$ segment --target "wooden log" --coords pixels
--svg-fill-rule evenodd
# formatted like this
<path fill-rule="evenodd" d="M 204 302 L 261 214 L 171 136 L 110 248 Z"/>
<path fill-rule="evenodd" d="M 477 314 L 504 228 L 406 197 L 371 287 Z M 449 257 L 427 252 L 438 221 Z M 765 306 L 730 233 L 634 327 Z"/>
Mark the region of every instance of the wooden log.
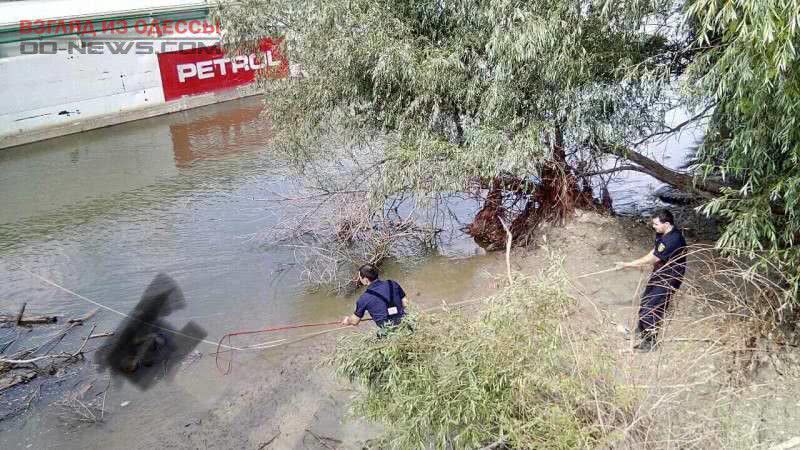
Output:
<path fill-rule="evenodd" d="M 0 315 L 0 323 L 7 323 L 14 322 L 16 325 L 21 326 L 39 324 L 48 324 L 57 322 L 57 316 L 44 315 L 25 318 L 24 315 L 26 310 L 27 302 L 23 302 L 16 316 Z"/>
<path fill-rule="evenodd" d="M 0 323 L 11 323 L 22 326 L 28 325 L 57 323 L 59 317 L 55 316 L 34 316 L 26 318 L 19 319 L 19 316 L 9 316 L 0 316 Z"/>
<path fill-rule="evenodd" d="M 25 318 L 17 324 L 24 326 L 24 325 L 45 324 L 57 323 L 59 317 L 55 316 L 37 316 L 35 317 Z"/>
<path fill-rule="evenodd" d="M 10 359 L 0 358 L 0 364 L 4 364 L 9 365 L 13 367 L 23 365 L 34 364 L 37 362 L 45 360 L 62 359 L 67 359 L 76 357 L 70 354 L 63 353 L 55 355 L 46 355 L 28 359 Z"/>

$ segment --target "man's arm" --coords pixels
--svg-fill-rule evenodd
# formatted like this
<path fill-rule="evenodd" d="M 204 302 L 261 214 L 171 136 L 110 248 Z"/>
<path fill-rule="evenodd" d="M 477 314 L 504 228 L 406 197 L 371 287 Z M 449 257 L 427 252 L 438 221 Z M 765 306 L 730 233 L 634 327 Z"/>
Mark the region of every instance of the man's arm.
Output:
<path fill-rule="evenodd" d="M 661 260 L 655 255 L 653 249 L 649 253 L 642 257 L 630 262 L 617 262 L 616 265 L 618 269 L 633 268 L 637 268 L 649 265 L 652 265 Z"/>
<path fill-rule="evenodd" d="M 367 310 L 367 304 L 362 295 L 356 303 L 355 311 L 350 315 L 344 317 L 342 321 L 342 325 L 349 325 L 356 326 L 359 324 Z"/>

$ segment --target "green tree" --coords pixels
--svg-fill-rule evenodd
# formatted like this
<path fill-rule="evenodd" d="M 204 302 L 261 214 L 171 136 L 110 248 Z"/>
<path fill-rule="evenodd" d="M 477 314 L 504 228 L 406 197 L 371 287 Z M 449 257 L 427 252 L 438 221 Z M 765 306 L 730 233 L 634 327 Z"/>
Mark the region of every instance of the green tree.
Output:
<path fill-rule="evenodd" d="M 381 140 L 380 178 L 371 189 L 381 198 L 400 191 L 423 193 L 465 190 L 465 180 L 477 179 L 483 187 L 495 187 L 498 194 L 519 189 L 530 195 L 521 205 L 540 204 L 537 216 L 560 219 L 577 198 L 575 178 L 601 164 L 597 154 L 623 155 L 637 162 L 625 167 L 665 177 L 681 177 L 687 187 L 694 187 L 691 177 L 668 170 L 628 145 L 661 128 L 664 111 L 672 106 L 662 86 L 670 77 L 652 77 L 643 81 L 628 78 L 622 69 L 630 65 L 660 67 L 671 42 L 663 33 L 645 31 L 644 19 L 665 16 L 671 2 L 633 1 L 580 2 L 557 0 L 528 2 L 490 1 L 347 1 L 321 0 L 297 4 L 282 0 L 224 4 L 219 12 L 227 32 L 227 44 L 244 48 L 253 37 L 267 33 L 285 35 L 290 60 L 300 64 L 310 76 L 301 83 L 266 84 L 270 98 L 269 114 L 287 154 L 307 162 L 330 154 L 331 136 L 358 143 Z M 498 218 L 503 210 L 491 210 L 488 224 L 503 237 Z M 537 176 L 543 185 L 535 191 L 524 183 Z M 532 210 L 521 207 L 520 226 Z"/>
<path fill-rule="evenodd" d="M 723 194 L 704 205 L 704 212 L 726 218 L 728 223 L 717 245 L 731 253 L 742 255 L 767 254 L 769 258 L 758 263 L 758 270 L 773 264 L 790 278 L 795 301 L 799 298 L 800 274 L 800 215 L 797 210 L 800 199 L 800 128 L 797 120 L 800 114 L 800 65 L 795 47 L 800 41 L 800 2 L 791 0 L 740 0 L 734 1 L 696 0 L 686 10 L 701 32 L 695 46 L 697 54 L 690 69 L 690 82 L 698 95 L 712 99 L 717 105 L 699 156 L 704 175 L 720 175 L 735 182 L 736 188 L 726 189 Z"/>
<path fill-rule="evenodd" d="M 524 2 L 505 0 L 456 1 L 317 0 L 299 3 L 286 0 L 253 0 L 221 4 L 218 13 L 226 30 L 226 45 L 242 49 L 264 34 L 284 36 L 290 61 L 300 64 L 309 77 L 301 81 L 266 83 L 269 118 L 275 126 L 276 142 L 301 168 L 342 157 L 343 148 L 361 169 L 359 185 L 379 204 L 399 192 L 417 195 L 464 191 L 477 185 L 490 191 L 470 231 L 496 243 L 505 238 L 501 220 L 508 220 L 516 238 L 542 220 L 560 219 L 577 203 L 587 200 L 580 188 L 583 177 L 625 170 L 638 170 L 707 200 L 702 210 L 727 220 L 719 248 L 742 255 L 766 252 L 769 263 L 790 274 L 797 299 L 800 225 L 795 206 L 800 192 L 798 132 L 795 123 L 798 85 L 794 44 L 800 15 L 798 0 L 698 0 L 685 4 L 668 0 L 540 0 Z M 708 125 L 707 137 L 698 152 L 699 170 L 692 174 L 668 169 L 647 155 L 647 142 L 697 123 Z M 664 113 L 680 106 L 697 113 L 679 126 L 668 126 Z"/>

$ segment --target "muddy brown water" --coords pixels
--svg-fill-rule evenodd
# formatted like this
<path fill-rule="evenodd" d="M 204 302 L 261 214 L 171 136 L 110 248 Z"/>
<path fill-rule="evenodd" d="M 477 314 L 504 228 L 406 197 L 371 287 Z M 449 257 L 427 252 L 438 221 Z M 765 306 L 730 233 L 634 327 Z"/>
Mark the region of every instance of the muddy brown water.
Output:
<path fill-rule="evenodd" d="M 22 302 L 28 302 L 27 311 L 79 317 L 95 306 L 35 278 L 27 270 L 92 300 L 125 313 L 131 310 L 155 275 L 162 271 L 176 279 L 187 300 L 187 307 L 170 315 L 168 321 L 179 327 L 191 319 L 205 329 L 211 342 L 228 331 L 335 319 L 351 311 L 354 298 L 308 291 L 296 270 L 283 268 L 295 260 L 290 251 L 268 248 L 247 238 L 268 228 L 282 217 L 281 204 L 263 200 L 268 193 L 280 193 L 288 187 L 287 177 L 266 149 L 270 135 L 259 115 L 264 103 L 257 97 L 64 137 L 0 152 L 0 312 L 15 312 Z M 92 442 L 94 433 L 107 433 L 129 427 L 126 434 L 146 432 L 151 420 L 210 407 L 236 378 L 219 376 L 209 355 L 214 346 L 201 343 L 196 349 L 206 356 L 179 374 L 174 383 L 162 383 L 144 393 L 126 384 L 111 387 L 108 402 L 113 410 L 102 427 L 65 427 L 47 404 L 75 387 L 80 380 L 96 378 L 90 365 L 74 368 L 44 382 L 40 397 L 27 414 L 0 422 L 3 448 L 76 448 Z M 424 290 L 427 296 L 457 297 L 479 273 L 479 260 L 465 258 L 482 252 L 465 236 L 454 236 L 439 255 L 413 264 L 389 266 L 388 275 L 401 280 L 410 294 Z M 97 315 L 97 331 L 114 330 L 122 318 L 106 310 Z M 0 394 L 4 414 L 26 400 L 12 390 Z M 42 340 L 60 327 L 38 327 L 24 337 L 26 346 Z M 77 330 L 64 343 L 64 348 L 75 348 L 85 330 Z M 14 328 L 0 328 L 0 343 L 15 337 Z"/>
<path fill-rule="evenodd" d="M 295 269 L 280 270 L 295 260 L 290 251 L 266 248 L 248 239 L 282 219 L 282 205 L 263 200 L 267 192 L 278 193 L 289 188 L 288 177 L 267 150 L 270 134 L 259 114 L 264 105 L 261 98 L 251 98 L 130 123 L 0 151 L 0 312 L 15 311 L 22 302 L 28 302 L 28 311 L 72 317 L 81 315 L 95 307 L 30 275 L 29 271 L 88 298 L 120 311 L 130 311 L 156 273 L 165 272 L 179 282 L 189 306 L 170 315 L 168 321 L 179 326 L 192 319 L 206 330 L 209 341 L 216 341 L 224 332 L 285 324 L 331 320 L 351 311 L 354 298 L 308 292 Z M 87 379 L 105 380 L 88 363 L 43 381 L 39 398 L 25 414 L 0 421 L 3 448 L 87 448 L 98 436 L 118 432 L 128 437 L 147 432 L 162 418 L 209 410 L 236 382 L 236 377 L 223 377 L 214 369 L 213 346 L 201 343 L 196 349 L 205 356 L 178 374 L 173 383 L 160 383 L 144 393 L 124 383 L 112 386 L 108 393 L 109 416 L 100 427 L 68 427 L 47 405 Z M 457 233 L 449 235 L 439 254 L 411 264 L 390 264 L 387 275 L 401 281 L 409 295 L 454 301 L 465 297 L 487 274 L 482 271 L 482 253 L 469 238 Z M 624 178 L 611 189 L 618 208 L 646 203 L 647 193 L 659 184 L 636 173 Z M 121 317 L 103 310 L 96 318 L 98 331 L 114 330 Z M 1 394 L 4 413 L 26 400 L 10 390 Z M 43 339 L 58 328 L 39 328 L 29 334 L 26 344 Z M 475 205 L 464 203 L 455 209 L 466 220 L 475 212 Z M 64 346 L 77 345 L 84 329 L 69 336 Z M 0 343 L 14 337 L 14 329 L 0 329 Z"/>

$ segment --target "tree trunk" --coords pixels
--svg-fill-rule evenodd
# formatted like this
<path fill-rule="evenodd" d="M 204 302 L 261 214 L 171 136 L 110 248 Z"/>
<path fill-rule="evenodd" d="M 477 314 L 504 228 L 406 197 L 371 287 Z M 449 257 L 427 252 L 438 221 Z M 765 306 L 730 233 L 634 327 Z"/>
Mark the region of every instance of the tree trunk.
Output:
<path fill-rule="evenodd" d="M 639 170 L 659 180 L 685 192 L 693 193 L 705 198 L 713 198 L 721 194 L 725 185 L 709 180 L 704 181 L 695 179 L 693 176 L 673 170 L 633 150 L 618 146 L 609 146 L 602 149 L 607 153 L 625 158 L 639 166 Z"/>
<path fill-rule="evenodd" d="M 468 227 L 468 232 L 480 246 L 489 250 L 494 250 L 498 243 L 504 242 L 505 236 L 505 231 L 500 220 L 501 216 L 505 214 L 503 206 L 503 184 L 500 177 L 495 177 L 492 181 L 487 197 L 482 208 L 476 215 L 473 221 Z"/>

